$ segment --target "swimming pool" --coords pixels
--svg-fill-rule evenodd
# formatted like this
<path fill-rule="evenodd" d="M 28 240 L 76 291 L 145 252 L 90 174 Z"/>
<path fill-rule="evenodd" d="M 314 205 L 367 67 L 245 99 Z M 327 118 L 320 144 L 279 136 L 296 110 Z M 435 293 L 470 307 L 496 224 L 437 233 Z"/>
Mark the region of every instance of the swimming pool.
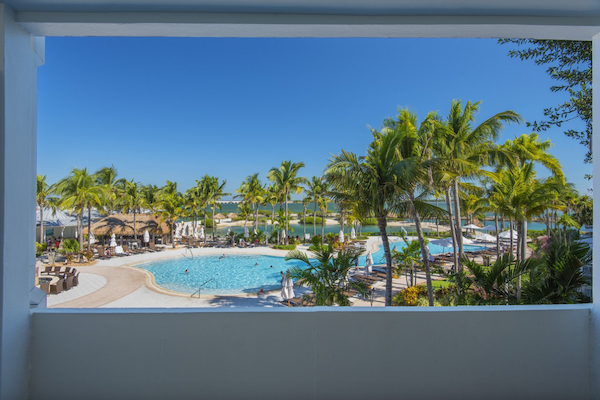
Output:
<path fill-rule="evenodd" d="M 301 261 L 285 261 L 284 257 L 257 255 L 228 254 L 223 258 L 219 255 L 209 255 L 189 257 L 184 257 L 141 264 L 134 266 L 153 273 L 157 285 L 169 290 L 185 293 L 195 293 L 203 283 L 202 293 L 214 295 L 221 294 L 232 294 L 255 293 L 262 289 L 266 291 L 280 288 L 281 271 L 285 271 L 293 266 L 306 267 Z M 383 248 L 380 242 L 378 251 L 372 254 L 375 264 L 385 264 L 385 260 Z M 429 243 L 430 254 L 437 254 L 448 252 L 449 248 L 445 248 Z M 390 242 L 390 247 L 399 249 L 405 246 L 403 241 Z M 465 251 L 476 251 L 484 248 L 479 246 L 465 245 Z M 366 255 L 362 255 L 359 262 L 362 267 L 366 262 Z"/>
<path fill-rule="evenodd" d="M 293 266 L 305 266 L 301 261 L 285 261 L 284 257 L 280 257 L 261 255 L 237 255 L 227 254 L 222 260 L 219 255 L 184 257 L 141 264 L 134 266 L 150 272 L 154 275 L 156 284 L 166 289 L 190 294 L 196 292 L 200 285 L 208 281 L 202 288 L 202 294 L 230 294 L 257 293 L 261 288 L 266 291 L 280 288 L 281 271 L 285 271 Z"/>

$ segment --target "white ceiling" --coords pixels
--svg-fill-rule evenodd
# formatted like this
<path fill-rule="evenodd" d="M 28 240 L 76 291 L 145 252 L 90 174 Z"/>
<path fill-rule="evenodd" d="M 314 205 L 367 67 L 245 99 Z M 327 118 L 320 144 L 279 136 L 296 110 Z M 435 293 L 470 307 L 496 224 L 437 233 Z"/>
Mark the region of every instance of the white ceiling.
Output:
<path fill-rule="evenodd" d="M 435 15 L 490 16 L 563 16 L 581 17 L 600 16 L 600 0 L 595 0 L 3 0 L 2 2 L 8 5 L 16 11 L 41 12 L 216 12 L 297 13 L 351 15 L 417 15 L 426 16 Z"/>

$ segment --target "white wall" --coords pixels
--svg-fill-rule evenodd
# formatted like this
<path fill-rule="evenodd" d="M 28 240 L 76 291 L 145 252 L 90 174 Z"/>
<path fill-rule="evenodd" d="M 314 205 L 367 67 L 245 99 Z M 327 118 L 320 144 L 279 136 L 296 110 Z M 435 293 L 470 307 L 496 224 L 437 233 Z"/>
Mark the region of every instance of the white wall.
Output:
<path fill-rule="evenodd" d="M 42 61 L 36 53 L 36 46 L 43 44 L 38 40 L 32 39 L 31 35 L 14 22 L 14 13 L 0 3 L 0 133 L 0 332 L 0 399 L 26 398 L 29 366 L 30 324 L 29 312 L 30 304 L 30 291 L 33 287 L 35 256 L 33 249 L 35 226 L 36 127 L 36 68 Z"/>
<path fill-rule="evenodd" d="M 444 311 L 423 309 L 333 310 L 190 310 L 47 310 L 34 313 L 31 388 L 32 399 L 314 399 L 522 399 L 590 399 L 589 339 L 589 306 L 567 307 L 463 307 Z"/>

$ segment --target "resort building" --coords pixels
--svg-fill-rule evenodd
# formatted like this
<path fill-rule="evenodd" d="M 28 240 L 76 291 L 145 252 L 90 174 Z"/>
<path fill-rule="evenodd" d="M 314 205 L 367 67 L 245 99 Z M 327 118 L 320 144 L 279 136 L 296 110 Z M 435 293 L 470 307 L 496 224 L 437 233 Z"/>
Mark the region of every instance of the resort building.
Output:
<path fill-rule="evenodd" d="M 600 296 L 595 296 L 593 304 L 566 306 L 538 306 L 347 309 L 338 308 L 225 310 L 107 309 L 96 310 L 44 309 L 45 295 L 34 286 L 34 272 L 36 149 L 36 70 L 45 62 L 44 38 L 50 36 L 133 36 L 324 37 L 429 37 L 577 39 L 594 41 L 594 66 L 600 65 L 600 2 L 588 0 L 559 1 L 475 0 L 376 0 L 369 2 L 294 0 L 217 1 L 199 0 L 0 0 L 1 87 L 0 242 L 0 399 L 236 399 L 385 399 L 389 398 L 600 399 Z M 600 131 L 600 92 L 594 91 L 595 132 Z M 593 180 L 600 188 L 600 167 L 596 163 Z M 600 279 L 594 276 L 594 292 L 600 293 Z M 600 68 L 594 68 L 594 81 L 600 81 Z M 593 140 L 595 152 L 600 154 L 600 140 Z M 594 247 L 600 255 L 600 240 L 594 240 Z"/>

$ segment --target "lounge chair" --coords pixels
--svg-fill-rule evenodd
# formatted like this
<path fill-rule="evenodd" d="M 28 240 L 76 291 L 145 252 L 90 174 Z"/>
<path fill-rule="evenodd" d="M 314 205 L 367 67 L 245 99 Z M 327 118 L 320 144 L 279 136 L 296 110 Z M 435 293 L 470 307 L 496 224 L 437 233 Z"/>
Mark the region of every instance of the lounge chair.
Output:
<path fill-rule="evenodd" d="M 124 251 L 122 246 L 116 246 L 115 249 L 115 254 L 118 256 L 127 256 L 132 255 L 129 253 Z"/>
<path fill-rule="evenodd" d="M 159 252 L 164 250 L 160 248 L 158 248 L 156 247 L 154 242 L 149 242 L 149 247 L 150 251 Z"/>

